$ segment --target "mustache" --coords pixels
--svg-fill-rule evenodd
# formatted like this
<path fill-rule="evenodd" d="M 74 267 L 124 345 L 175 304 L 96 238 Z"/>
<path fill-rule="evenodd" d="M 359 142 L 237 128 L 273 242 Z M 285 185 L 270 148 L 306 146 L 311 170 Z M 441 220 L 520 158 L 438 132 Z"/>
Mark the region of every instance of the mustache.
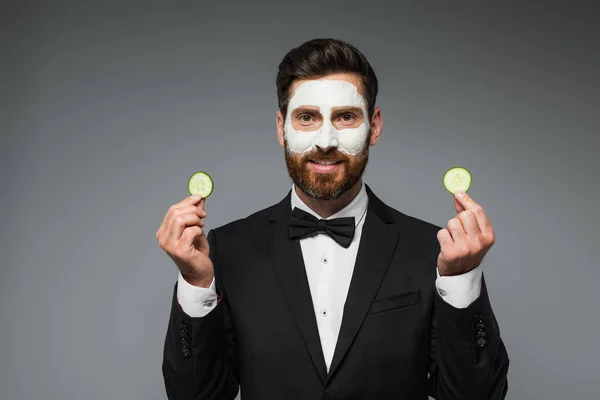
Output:
<path fill-rule="evenodd" d="M 332 151 L 327 153 L 320 151 L 313 153 L 306 154 L 303 158 L 303 162 L 313 161 L 318 162 L 333 162 L 346 161 L 347 157 L 340 152 L 336 150 L 337 151 Z"/>

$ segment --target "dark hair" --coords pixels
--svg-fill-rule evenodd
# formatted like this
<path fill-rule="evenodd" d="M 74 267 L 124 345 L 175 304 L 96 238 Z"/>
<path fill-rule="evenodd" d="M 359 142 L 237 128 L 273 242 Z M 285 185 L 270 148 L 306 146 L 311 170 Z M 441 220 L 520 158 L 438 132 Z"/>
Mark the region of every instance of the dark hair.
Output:
<path fill-rule="evenodd" d="M 288 103 L 290 96 L 289 89 L 293 81 L 297 79 L 310 79 L 336 73 L 356 73 L 360 75 L 365 95 L 370 120 L 374 112 L 376 98 L 378 90 L 378 83 L 375 73 L 365 56 L 354 46 L 344 41 L 335 39 L 314 39 L 304 43 L 288 52 L 279 65 L 276 81 L 278 105 L 285 119 Z"/>

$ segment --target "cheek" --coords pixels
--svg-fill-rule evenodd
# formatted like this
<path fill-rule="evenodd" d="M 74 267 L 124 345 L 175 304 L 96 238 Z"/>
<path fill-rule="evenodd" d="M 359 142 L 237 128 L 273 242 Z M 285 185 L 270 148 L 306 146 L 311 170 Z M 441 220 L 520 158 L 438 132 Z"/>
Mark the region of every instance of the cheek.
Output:
<path fill-rule="evenodd" d="M 357 128 L 351 129 L 347 129 L 339 131 L 339 150 L 347 154 L 354 155 L 358 153 L 364 149 L 369 130 L 367 125 L 363 123 L 362 125 Z"/>
<path fill-rule="evenodd" d="M 284 129 L 284 134 L 287 141 L 289 150 L 296 153 L 305 153 L 311 150 L 316 139 L 319 131 L 306 132 L 298 131 L 294 130 L 290 123 L 286 122 Z"/>

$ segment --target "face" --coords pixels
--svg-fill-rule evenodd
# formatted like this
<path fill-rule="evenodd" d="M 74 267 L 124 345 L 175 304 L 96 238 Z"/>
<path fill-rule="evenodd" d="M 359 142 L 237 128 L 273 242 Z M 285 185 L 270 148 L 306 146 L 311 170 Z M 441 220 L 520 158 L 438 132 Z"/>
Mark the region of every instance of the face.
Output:
<path fill-rule="evenodd" d="M 291 94 L 284 123 L 282 114 L 278 113 L 278 122 L 280 141 L 285 149 L 285 158 L 289 174 L 295 185 L 311 197 L 322 200 L 334 200 L 351 188 L 359 181 L 366 167 L 368 160 L 369 145 L 373 145 L 379 136 L 380 126 L 380 113 L 378 108 L 372 119 L 377 122 L 373 127 L 368 118 L 366 102 L 360 92 L 360 78 L 354 74 L 334 74 L 319 79 L 296 81 L 290 89 Z"/>

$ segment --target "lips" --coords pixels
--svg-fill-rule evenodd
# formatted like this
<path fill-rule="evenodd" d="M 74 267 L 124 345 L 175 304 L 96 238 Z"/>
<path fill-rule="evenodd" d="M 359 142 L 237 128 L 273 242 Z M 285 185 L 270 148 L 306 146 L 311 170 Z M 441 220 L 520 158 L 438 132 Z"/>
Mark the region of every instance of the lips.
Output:
<path fill-rule="evenodd" d="M 310 162 L 321 165 L 329 165 L 338 164 L 342 162 L 342 160 L 309 160 L 309 162 Z"/>
<path fill-rule="evenodd" d="M 308 164 L 310 168 L 320 173 L 329 173 L 337 170 L 342 164 L 342 162 L 340 161 L 332 163 L 328 163 L 320 164 L 324 162 L 322 161 L 309 161 Z"/>

